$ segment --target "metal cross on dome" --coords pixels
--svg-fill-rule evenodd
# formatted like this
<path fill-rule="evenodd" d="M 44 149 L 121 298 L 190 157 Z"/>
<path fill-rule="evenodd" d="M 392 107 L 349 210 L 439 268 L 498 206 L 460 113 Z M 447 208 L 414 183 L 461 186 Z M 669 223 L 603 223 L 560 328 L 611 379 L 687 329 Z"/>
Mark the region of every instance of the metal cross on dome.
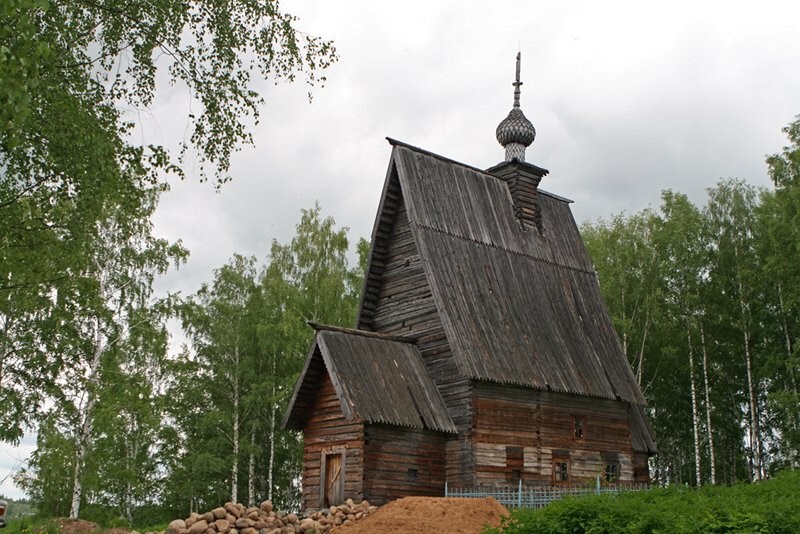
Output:
<path fill-rule="evenodd" d="M 521 60 L 521 52 L 517 52 L 516 61 L 516 78 L 514 84 L 514 105 L 508 115 L 498 126 L 496 130 L 496 137 L 499 143 L 505 148 L 506 161 L 514 161 L 525 162 L 525 150 L 535 139 L 536 131 L 532 124 L 525 116 L 520 107 L 520 88 L 522 84 L 520 80 Z"/>
<path fill-rule="evenodd" d="M 520 108 L 520 93 L 521 95 L 520 86 L 524 83 L 520 81 L 521 59 L 521 51 L 518 51 L 516 58 L 516 81 L 511 84 L 515 87 L 514 94 L 514 107 Z"/>

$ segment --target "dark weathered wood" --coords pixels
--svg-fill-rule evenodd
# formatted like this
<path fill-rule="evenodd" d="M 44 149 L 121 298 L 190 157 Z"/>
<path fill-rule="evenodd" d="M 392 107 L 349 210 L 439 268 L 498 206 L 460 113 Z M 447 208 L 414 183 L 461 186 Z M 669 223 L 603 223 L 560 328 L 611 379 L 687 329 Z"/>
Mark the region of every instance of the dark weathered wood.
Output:
<path fill-rule="evenodd" d="M 544 230 L 539 202 L 538 187 L 541 180 L 548 171 L 526 163 L 514 161 L 496 166 L 489 170 L 492 174 L 506 181 L 512 198 L 514 213 L 521 223 L 534 228 L 541 234 Z"/>
<path fill-rule="evenodd" d="M 478 481 L 485 484 L 505 484 L 514 467 L 509 464 L 509 446 L 522 448 L 523 465 L 522 474 L 523 482 L 547 482 L 553 480 L 553 462 L 555 458 L 565 459 L 570 464 L 570 482 L 590 482 L 604 473 L 606 465 L 612 460 L 620 466 L 619 477 L 620 482 L 646 481 L 640 458 L 635 466 L 630 434 L 629 404 L 622 402 L 481 382 L 474 384 L 474 429 L 472 437 L 474 443 L 476 476 Z M 576 415 L 583 419 L 583 438 L 576 439 L 573 432 L 572 419 Z"/>
<path fill-rule="evenodd" d="M 307 324 L 317 331 L 321 330 L 356 335 L 363 337 L 380 339 L 388 341 L 394 341 L 406 343 L 411 343 L 415 341 L 413 337 L 385 334 L 378 332 L 365 331 L 349 328 L 330 325 L 323 325 L 309 321 Z"/>
<path fill-rule="evenodd" d="M 383 256 L 387 260 L 379 282 L 374 285 L 379 288 L 370 327 L 382 333 L 398 333 L 417 338 L 417 346 L 431 378 L 436 385 L 458 431 L 458 436 L 448 438 L 446 452 L 448 469 L 447 480 L 464 483 L 470 479 L 472 460 L 470 435 L 471 425 L 470 382 L 459 370 L 454 360 L 416 245 L 416 240 L 409 222 L 405 204 L 400 197 L 395 208 L 395 216 Z"/>
<path fill-rule="evenodd" d="M 426 430 L 406 429 L 384 425 L 368 425 L 365 432 L 365 474 L 364 489 L 368 499 L 371 503 L 380 505 L 397 498 L 414 495 L 423 496 L 444 496 L 445 464 L 445 456 L 444 452 L 445 440 L 443 434 Z"/>
<path fill-rule="evenodd" d="M 361 329 L 372 330 L 372 320 L 377 304 L 377 297 L 381 282 L 381 277 L 386 261 L 386 252 L 399 202 L 402 198 L 396 166 L 390 162 L 379 207 L 375 221 L 371 243 L 372 244 L 368 262 L 358 315 L 356 321 L 356 326 Z"/>
<path fill-rule="evenodd" d="M 322 368 L 332 384 L 344 417 L 349 420 L 358 419 L 368 422 L 386 423 L 415 428 L 426 428 L 438 431 L 455 433 L 456 429 L 444 402 L 426 369 L 419 351 L 412 343 L 397 341 L 395 336 L 337 328 L 317 330 L 311 358 L 299 380 L 303 391 L 314 391 L 322 379 Z M 307 403 L 295 397 L 290 404 L 284 427 L 294 429 L 305 429 L 305 422 L 312 412 Z M 317 421 L 319 427 L 325 421 Z"/>
<path fill-rule="evenodd" d="M 349 421 L 344 417 L 339 400 L 329 377 L 325 373 L 320 382 L 319 387 L 312 401 L 312 414 L 306 422 L 303 434 L 304 438 L 303 465 L 303 504 L 305 509 L 319 509 L 321 502 L 321 465 L 326 454 L 341 451 L 344 455 L 344 498 L 363 499 L 363 467 L 364 425 L 362 421 Z"/>
<path fill-rule="evenodd" d="M 390 256 L 391 242 L 406 244 L 405 213 L 418 250 L 417 255 L 450 342 L 453 356 L 461 374 L 473 378 L 627 401 L 642 404 L 643 400 L 608 315 L 588 256 L 566 201 L 537 190 L 538 203 L 545 230 L 543 234 L 523 231 L 514 214 L 512 197 L 504 180 L 398 145 L 393 153 L 404 206 L 395 206 L 398 215 L 386 253 Z M 420 311 L 407 303 L 383 307 L 379 306 L 383 314 L 379 330 L 387 328 L 397 310 L 406 322 Z M 418 271 L 414 257 L 403 270 L 403 280 L 409 285 Z M 384 301 L 397 298 L 386 291 Z"/>
<path fill-rule="evenodd" d="M 634 473 L 633 477 L 636 482 L 640 482 L 649 483 L 650 481 L 648 459 L 650 455 L 642 452 L 635 452 L 633 456 L 633 467 Z"/>

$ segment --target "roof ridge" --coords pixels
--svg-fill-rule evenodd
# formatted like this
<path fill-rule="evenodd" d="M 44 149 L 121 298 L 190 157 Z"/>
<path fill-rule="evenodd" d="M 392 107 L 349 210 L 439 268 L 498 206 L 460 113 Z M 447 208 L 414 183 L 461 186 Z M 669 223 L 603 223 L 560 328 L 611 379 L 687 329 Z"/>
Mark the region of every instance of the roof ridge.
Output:
<path fill-rule="evenodd" d="M 332 325 L 324 325 L 310 321 L 306 321 L 307 324 L 316 331 L 327 331 L 341 333 L 363 337 L 379 339 L 387 341 L 392 341 L 411 344 L 415 343 L 417 337 L 407 336 L 370 331 Z"/>
<path fill-rule="evenodd" d="M 454 238 L 503 251 L 515 255 L 528 258 L 534 261 L 563 268 L 577 272 L 595 275 L 595 270 L 584 269 L 548 259 L 535 256 L 525 252 L 482 241 L 429 225 L 409 220 L 409 224 Z"/>
<path fill-rule="evenodd" d="M 503 179 L 485 169 L 482 169 L 424 149 L 387 136 L 386 139 L 393 147 L 397 146 L 411 150 L 418 153 L 426 155 L 445 162 L 453 164 L 472 170 L 476 171 L 482 174 L 500 181 L 504 181 Z M 538 192 L 545 195 L 560 201 L 568 203 L 573 203 L 574 201 L 570 199 L 537 187 Z M 489 168 L 492 169 L 506 162 L 504 162 Z M 538 168 L 536 165 L 528 164 L 533 166 Z"/>

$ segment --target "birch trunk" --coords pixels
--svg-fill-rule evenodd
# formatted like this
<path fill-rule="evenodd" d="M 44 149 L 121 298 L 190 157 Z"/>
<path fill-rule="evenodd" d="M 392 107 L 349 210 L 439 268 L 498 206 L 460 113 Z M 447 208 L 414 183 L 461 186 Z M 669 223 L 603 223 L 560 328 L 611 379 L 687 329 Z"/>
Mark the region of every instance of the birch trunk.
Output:
<path fill-rule="evenodd" d="M 710 481 L 712 485 L 716 484 L 715 453 L 711 415 L 710 390 L 708 376 L 708 365 L 707 350 L 704 333 L 704 328 L 701 321 L 700 327 L 701 345 L 703 357 L 703 371 L 706 413 L 707 435 L 709 447 L 710 477 Z"/>
<path fill-rule="evenodd" d="M 133 497 L 133 489 L 131 484 L 127 482 L 125 492 L 125 506 L 124 504 L 125 512 L 125 516 L 129 524 L 133 523 L 132 505 Z"/>
<path fill-rule="evenodd" d="M 238 374 L 239 370 L 239 355 L 238 338 L 234 348 L 234 373 L 232 382 L 233 390 L 233 407 L 232 442 L 233 446 L 232 457 L 231 480 L 231 503 L 238 503 L 238 472 L 240 440 L 239 431 L 239 406 L 240 398 Z"/>
<path fill-rule="evenodd" d="M 267 482 L 268 492 L 268 500 L 272 501 L 273 497 L 274 455 L 275 457 L 275 429 L 276 419 L 274 403 L 275 405 L 275 385 L 276 363 L 276 357 L 273 355 L 273 380 L 270 403 L 270 428 L 269 432 L 270 440 L 270 447 L 268 467 L 268 478 Z"/>
<path fill-rule="evenodd" d="M 268 488 L 268 500 L 272 501 L 273 497 L 274 473 L 275 443 L 275 437 L 274 433 L 275 427 L 275 409 L 271 406 L 270 433 L 270 448 L 269 457 L 268 478 L 267 482 Z"/>
<path fill-rule="evenodd" d="M 687 320 L 687 335 L 690 371 L 690 375 L 692 407 L 693 428 L 696 480 L 696 484 L 698 487 L 702 485 L 701 470 L 701 460 L 699 434 L 699 419 L 697 401 L 696 386 L 694 374 L 694 358 L 690 326 Z"/>
<path fill-rule="evenodd" d="M 125 516 L 128 522 L 132 524 L 132 487 L 130 482 L 126 482 L 123 498 L 124 499 L 123 506 Z M 131 464 L 131 452 L 130 447 L 125 446 L 126 456 L 125 466 L 128 473 L 130 472 Z"/>
<path fill-rule="evenodd" d="M 779 305 L 786 350 L 787 352 L 787 365 L 792 391 L 796 400 L 798 396 L 798 388 L 794 368 L 791 364 L 791 359 L 793 351 L 792 340 L 789 331 L 786 316 L 782 293 L 782 286 L 779 282 L 777 289 L 778 289 Z"/>
<path fill-rule="evenodd" d="M 760 431 L 758 407 L 757 406 L 757 397 L 752 368 L 752 357 L 750 349 L 750 335 L 749 331 L 746 327 L 743 334 L 744 340 L 747 378 L 749 395 L 750 429 L 750 442 L 753 453 L 753 467 L 755 479 L 760 481 L 763 478 Z"/>
<path fill-rule="evenodd" d="M 250 447 L 248 469 L 248 507 L 255 507 L 255 466 L 256 462 L 255 457 L 255 429 L 251 427 L 250 440 Z"/>
<path fill-rule="evenodd" d="M 648 311 L 646 316 L 644 330 L 643 328 L 642 340 L 639 351 L 638 359 L 638 363 L 636 373 L 637 383 L 641 390 L 642 383 L 644 360 L 646 341 L 648 336 L 650 323 L 650 316 Z"/>
<path fill-rule="evenodd" d="M 756 480 L 763 480 L 762 447 L 760 433 L 759 416 L 756 387 L 752 369 L 751 338 L 749 328 L 749 323 L 747 309 L 747 304 L 744 298 L 743 285 L 740 272 L 737 268 L 737 281 L 739 296 L 739 302 L 742 321 L 743 337 L 748 388 L 750 418 L 749 427 L 749 436 L 753 457 L 753 473 Z"/>
<path fill-rule="evenodd" d="M 82 494 L 82 480 L 84 459 L 86 454 L 93 429 L 93 420 L 91 415 L 96 401 L 95 389 L 98 383 L 100 362 L 103 352 L 101 327 L 99 319 L 95 319 L 94 351 L 89 370 L 85 401 L 81 411 L 82 422 L 76 445 L 75 464 L 73 475 L 73 487 L 70 512 L 70 518 L 75 520 L 79 517 Z"/>
<path fill-rule="evenodd" d="M 782 285 L 778 282 L 777 291 L 778 289 L 779 307 L 787 356 L 786 363 L 792 396 L 796 406 L 800 407 L 800 396 L 798 393 L 798 388 L 794 364 L 792 360 L 793 350 L 792 341 L 787 322 L 782 292 Z M 800 428 L 800 409 L 790 423 L 796 433 Z M 792 464 L 794 468 L 798 467 L 797 455 L 793 455 Z"/>
<path fill-rule="evenodd" d="M 622 342 L 623 348 L 623 352 L 628 358 L 628 344 L 627 321 L 625 305 L 625 293 L 624 288 L 621 292 L 621 308 L 623 329 Z"/>

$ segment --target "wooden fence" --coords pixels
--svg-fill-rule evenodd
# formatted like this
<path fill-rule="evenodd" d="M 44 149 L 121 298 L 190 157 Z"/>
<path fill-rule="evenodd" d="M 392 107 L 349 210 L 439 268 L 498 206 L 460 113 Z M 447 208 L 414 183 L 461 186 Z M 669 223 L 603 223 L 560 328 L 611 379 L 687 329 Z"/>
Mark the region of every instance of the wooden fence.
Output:
<path fill-rule="evenodd" d="M 490 487 L 486 486 L 467 488 L 453 488 L 445 484 L 445 497 L 481 498 L 492 497 L 508 508 L 541 508 L 553 501 L 568 495 L 578 496 L 596 494 L 616 494 L 628 491 L 642 491 L 650 488 L 649 484 L 643 483 L 611 484 L 601 484 L 599 476 L 594 485 L 555 485 L 551 484 L 533 485 L 523 485 L 521 480 L 517 486 Z"/>

